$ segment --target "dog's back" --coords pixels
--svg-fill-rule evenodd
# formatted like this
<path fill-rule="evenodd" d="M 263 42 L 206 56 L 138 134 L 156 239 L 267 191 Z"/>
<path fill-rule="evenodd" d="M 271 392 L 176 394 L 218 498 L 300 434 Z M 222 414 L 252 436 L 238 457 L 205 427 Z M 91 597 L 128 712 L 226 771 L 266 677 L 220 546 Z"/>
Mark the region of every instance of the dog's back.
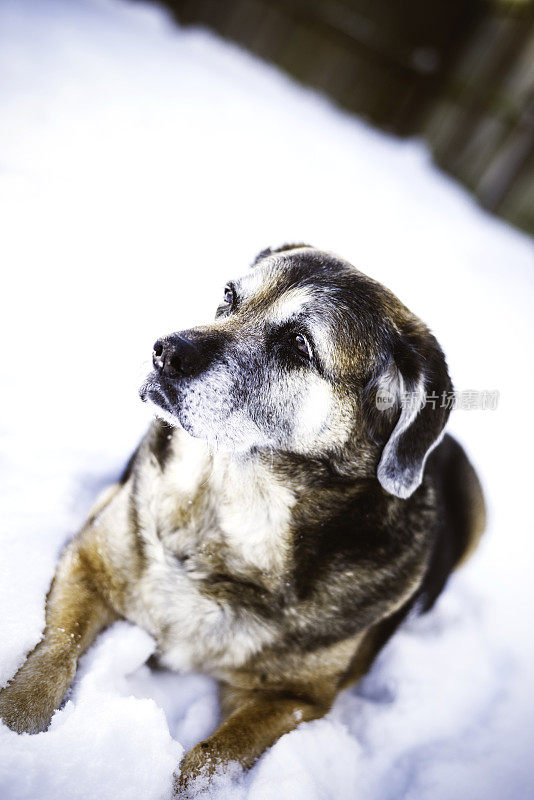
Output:
<path fill-rule="evenodd" d="M 430 455 L 426 467 L 426 474 L 434 487 L 438 512 L 437 523 L 434 535 L 435 541 L 427 569 L 418 592 L 396 611 L 367 632 L 340 684 L 341 689 L 351 685 L 367 672 L 379 652 L 403 622 L 413 608 L 417 607 L 421 614 L 431 609 L 444 588 L 451 573 L 473 553 L 484 531 L 486 523 L 486 507 L 480 481 L 464 450 L 454 438 L 447 434 Z"/>
<path fill-rule="evenodd" d="M 422 610 L 426 611 L 432 607 L 445 585 L 450 573 L 470 556 L 476 547 L 484 530 L 486 522 L 486 511 L 482 489 L 477 475 L 460 444 L 451 435 L 446 435 L 440 444 L 429 456 L 427 470 L 432 477 L 436 488 L 439 518 L 434 549 L 427 573 L 421 589 Z"/>

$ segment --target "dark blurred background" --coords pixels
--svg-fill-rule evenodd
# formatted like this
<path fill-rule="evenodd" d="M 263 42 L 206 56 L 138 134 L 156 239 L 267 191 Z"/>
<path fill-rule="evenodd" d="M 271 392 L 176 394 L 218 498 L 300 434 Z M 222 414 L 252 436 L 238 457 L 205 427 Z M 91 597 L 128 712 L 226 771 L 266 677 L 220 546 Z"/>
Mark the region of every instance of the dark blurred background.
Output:
<path fill-rule="evenodd" d="M 428 144 L 438 165 L 470 188 L 482 206 L 534 234 L 534 3 L 530 0 L 299 0 L 163 0 L 178 21 L 186 25 L 204 25 L 286 71 L 301 82 L 321 91 L 342 107 L 397 135 L 422 137 Z"/>

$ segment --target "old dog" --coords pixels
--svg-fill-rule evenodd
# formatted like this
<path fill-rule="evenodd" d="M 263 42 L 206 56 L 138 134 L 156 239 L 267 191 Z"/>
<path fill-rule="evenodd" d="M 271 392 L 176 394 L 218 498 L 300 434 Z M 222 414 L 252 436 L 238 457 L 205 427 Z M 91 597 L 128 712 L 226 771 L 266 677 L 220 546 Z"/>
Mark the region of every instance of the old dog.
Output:
<path fill-rule="evenodd" d="M 327 712 L 338 692 L 366 673 L 377 653 L 412 609 L 424 611 L 432 606 L 452 571 L 474 547 L 484 527 L 484 503 L 479 481 L 460 445 L 444 433 L 450 405 L 428 401 L 453 391 L 444 355 L 431 331 L 388 290 L 336 256 L 303 244 L 262 251 L 245 276 L 226 285 L 214 322 L 163 337 L 153 345 L 153 368 L 141 388 L 141 398 L 154 407 L 155 419 L 118 482 L 99 499 L 80 533 L 65 547 L 48 595 L 44 636 L 0 695 L 0 716 L 14 731 L 44 731 L 72 683 L 79 659 L 101 630 L 120 617 L 140 625 L 156 639 L 158 661 L 170 669 L 204 671 L 218 679 L 223 721 L 209 738 L 193 747 L 176 770 L 175 792 L 188 792 L 198 775 L 205 780 L 234 761 L 247 768 L 284 733 Z"/>

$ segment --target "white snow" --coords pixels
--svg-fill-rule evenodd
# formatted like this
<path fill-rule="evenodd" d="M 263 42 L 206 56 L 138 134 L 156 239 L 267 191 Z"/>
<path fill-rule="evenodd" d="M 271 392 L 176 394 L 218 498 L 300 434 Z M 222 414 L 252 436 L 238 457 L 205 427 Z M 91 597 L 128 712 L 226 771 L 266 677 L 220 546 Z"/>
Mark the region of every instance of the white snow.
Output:
<path fill-rule="evenodd" d="M 532 302 L 534 250 L 531 240 L 481 212 L 462 189 L 434 169 L 423 145 L 390 139 L 205 31 L 178 29 L 158 7 L 108 0 L 0 0 L 0 262 L 2 266 L 0 471 L 1 523 L 0 604 L 0 686 L 9 679 L 41 634 L 45 596 L 61 545 L 78 528 L 98 490 L 116 476 L 146 425 L 148 412 L 138 399 L 137 388 L 156 336 L 210 319 L 227 280 L 241 273 L 259 249 L 286 241 L 307 241 L 339 253 L 391 288 L 432 327 L 446 351 L 457 389 L 499 389 L 498 411 L 455 411 L 450 426 L 469 451 L 483 478 L 490 510 L 489 530 L 475 558 L 454 577 L 434 613 L 408 623 L 390 643 L 362 685 L 340 696 L 331 714 L 282 738 L 246 776 L 222 777 L 210 798 L 331 800 L 522 799 L 534 793 L 533 726 L 534 699 L 532 473 Z M 215 728 L 218 713 L 214 683 L 206 677 L 152 672 L 144 663 L 153 646 L 147 634 L 122 622 L 106 632 L 84 658 L 72 694 L 46 734 L 18 736 L 0 725 L 0 797 L 4 800 L 163 798 L 170 796 L 172 772 L 182 752 Z"/>

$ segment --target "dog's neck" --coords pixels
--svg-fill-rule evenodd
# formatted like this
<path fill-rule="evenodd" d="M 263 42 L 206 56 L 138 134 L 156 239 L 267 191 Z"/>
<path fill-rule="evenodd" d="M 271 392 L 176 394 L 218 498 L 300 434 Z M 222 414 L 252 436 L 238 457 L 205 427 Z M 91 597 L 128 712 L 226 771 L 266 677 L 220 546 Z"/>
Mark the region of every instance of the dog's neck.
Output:
<path fill-rule="evenodd" d="M 357 480 L 341 475 L 331 467 L 329 462 L 277 451 L 257 450 L 244 454 L 213 448 L 206 442 L 192 437 L 180 429 L 174 429 L 169 435 L 167 427 L 163 441 L 169 443 L 167 458 L 161 473 L 165 518 L 159 520 L 159 534 L 165 541 L 166 546 L 179 556 L 196 557 L 203 569 L 233 574 L 255 575 L 268 586 L 281 584 L 290 568 L 296 530 L 320 530 L 333 514 L 341 514 L 353 504 L 358 494 L 374 487 L 380 491 L 377 481 Z M 156 473 L 160 468 L 154 463 Z"/>
<path fill-rule="evenodd" d="M 305 455 L 287 450 L 264 447 L 256 447 L 244 452 L 220 448 L 204 440 L 193 438 L 181 428 L 172 429 L 165 425 L 165 430 L 171 432 L 174 443 L 174 450 L 185 471 L 180 470 L 181 477 L 192 487 L 197 483 L 209 489 L 216 495 L 222 498 L 232 497 L 245 499 L 250 492 L 256 492 L 268 506 L 272 504 L 271 494 L 284 490 L 297 497 L 319 488 L 337 490 L 344 494 L 349 490 L 357 488 L 362 491 L 375 481 L 376 466 L 368 453 L 344 453 L 342 457 L 330 452 L 327 457 Z"/>

